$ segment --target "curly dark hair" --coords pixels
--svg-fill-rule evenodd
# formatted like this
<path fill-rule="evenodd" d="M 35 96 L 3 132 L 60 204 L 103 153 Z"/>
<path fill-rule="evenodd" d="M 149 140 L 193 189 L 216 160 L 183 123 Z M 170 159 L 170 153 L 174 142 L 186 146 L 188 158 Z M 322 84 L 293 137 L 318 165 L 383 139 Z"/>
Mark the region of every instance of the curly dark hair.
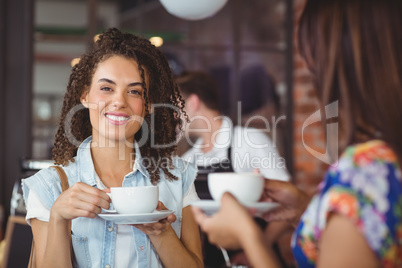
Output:
<path fill-rule="evenodd" d="M 68 82 L 58 129 L 55 138 L 54 147 L 52 152 L 55 163 L 65 166 L 74 161 L 79 144 L 93 133 L 88 109 L 83 108 L 80 99 L 83 93 L 90 88 L 91 81 L 98 64 L 113 56 L 120 56 L 130 59 L 134 59 L 138 64 L 144 90 L 145 107 L 146 113 L 144 119 L 147 124 L 143 124 L 140 130 L 135 135 L 135 140 L 139 141 L 144 133 L 152 133 L 154 144 L 173 144 L 164 148 L 155 148 L 151 144 L 151 139 L 146 137 L 144 145 L 140 146 L 140 151 L 150 175 L 152 184 L 157 184 L 160 179 L 160 169 L 164 172 L 168 180 L 177 180 L 176 176 L 169 172 L 168 168 L 174 168 L 172 157 L 176 152 L 176 132 L 177 126 L 182 130 L 182 124 L 180 118 L 181 113 L 188 117 L 183 111 L 184 102 L 179 92 L 172 72 L 164 55 L 146 39 L 129 33 L 123 33 L 115 28 L 110 28 L 99 37 L 92 49 L 81 57 L 79 63 L 74 66 Z M 150 104 L 168 104 L 153 110 L 154 116 L 151 124 Z M 149 77 L 149 85 L 146 85 L 145 70 Z M 69 125 L 64 124 L 68 121 Z"/>

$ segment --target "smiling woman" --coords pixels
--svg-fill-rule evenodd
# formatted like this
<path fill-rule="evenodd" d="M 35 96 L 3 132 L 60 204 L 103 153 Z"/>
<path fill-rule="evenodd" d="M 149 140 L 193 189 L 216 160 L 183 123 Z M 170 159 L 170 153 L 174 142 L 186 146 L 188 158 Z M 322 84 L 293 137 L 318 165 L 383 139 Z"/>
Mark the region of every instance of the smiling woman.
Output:
<path fill-rule="evenodd" d="M 90 89 L 84 92 L 81 98 L 81 101 L 85 107 L 90 107 L 90 119 L 92 127 L 92 142 L 98 144 L 107 144 L 109 139 L 113 141 L 118 140 L 125 140 L 131 143 L 134 143 L 134 135 L 140 130 L 145 114 L 145 100 L 143 96 L 143 92 L 140 72 L 137 63 L 133 60 L 118 56 L 113 56 L 98 65 L 97 69 L 93 76 Z M 146 79 L 149 76 L 145 75 Z"/>
<path fill-rule="evenodd" d="M 196 168 L 175 155 L 176 126 L 181 127 L 180 117 L 184 105 L 165 57 L 147 40 L 131 34 L 122 33 L 116 29 L 110 29 L 99 37 L 92 50 L 82 56 L 78 64 L 73 67 L 64 100 L 61 118 L 53 152 L 55 163 L 61 165 L 67 175 L 70 188 L 62 193 L 58 176 L 52 168 L 42 170 L 22 182 L 27 209 L 27 220 L 31 225 L 34 237 L 36 265 L 42 267 L 202 267 L 201 248 L 198 227 L 194 220 L 189 205 L 191 201 L 198 199 L 193 183 L 196 175 Z M 121 225 L 108 218 L 97 216 L 105 209 L 109 209 L 111 201 L 108 195 L 111 187 L 132 187 L 157 185 L 159 189 L 159 202 L 157 210 L 169 210 L 175 213 L 157 222 L 138 219 L 142 224 Z M 69 247 L 70 239 L 67 230 L 69 220 L 71 222 L 73 253 Z M 77 140 L 82 144 L 76 145 L 70 140 Z"/>

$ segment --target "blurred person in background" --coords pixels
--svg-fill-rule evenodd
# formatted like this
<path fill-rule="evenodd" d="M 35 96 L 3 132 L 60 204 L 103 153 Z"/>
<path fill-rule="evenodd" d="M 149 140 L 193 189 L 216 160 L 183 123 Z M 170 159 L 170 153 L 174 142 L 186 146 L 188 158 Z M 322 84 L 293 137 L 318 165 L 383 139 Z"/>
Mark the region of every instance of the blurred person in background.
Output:
<path fill-rule="evenodd" d="M 340 158 L 330 167 L 318 189 L 318 193 L 311 199 L 290 183 L 273 180 L 266 180 L 264 199 L 280 203 L 282 207 L 266 214 L 265 219 L 269 221 L 277 220 L 288 221 L 296 228 L 292 241 L 293 252 L 299 267 L 402 267 L 402 176 L 400 167 L 402 163 L 402 113 L 400 107 L 402 100 L 402 0 L 308 0 L 299 25 L 299 48 L 313 75 L 319 99 L 323 107 L 338 101 L 340 110 Z M 239 204 L 230 194 L 226 193 L 222 198 L 220 211 L 212 216 L 207 216 L 197 208 L 193 207 L 196 218 L 202 229 L 213 243 L 225 248 L 243 248 L 254 267 L 279 267 L 270 248 L 266 245 L 260 230 L 253 221 L 249 211 Z"/>
<path fill-rule="evenodd" d="M 200 199 L 210 199 L 207 183 L 207 174 L 214 172 L 252 172 L 256 169 L 266 177 L 279 180 L 288 181 L 289 177 L 285 165 L 285 160 L 279 155 L 275 143 L 271 141 L 267 134 L 260 130 L 253 128 L 247 128 L 239 126 L 234 126 L 229 118 L 222 115 L 220 111 L 220 95 L 218 87 L 212 76 L 207 73 L 199 71 L 185 71 L 175 78 L 185 102 L 184 110 L 188 116 L 190 121 L 184 128 L 185 140 L 191 143 L 195 140 L 190 149 L 182 155 L 183 159 L 195 164 L 198 168 L 198 173 L 195 185 Z M 204 264 L 216 267 L 224 263 L 221 252 L 204 240 Z M 230 252 L 232 261 L 247 265 L 247 261 L 240 252 Z M 270 228 L 275 228 L 274 225 L 266 227 L 265 221 L 257 218 L 255 220 L 267 234 Z M 272 126 L 269 131 L 275 131 Z"/>
<path fill-rule="evenodd" d="M 211 168 L 211 172 L 215 165 L 219 170 L 237 172 L 252 172 L 257 168 L 263 176 L 269 178 L 288 181 L 289 176 L 286 170 L 285 161 L 278 153 L 275 142 L 270 139 L 265 132 L 270 131 L 275 131 L 274 126 L 267 125 L 264 130 L 239 126 L 234 126 L 231 120 L 220 113 L 220 95 L 218 87 L 214 79 L 208 73 L 197 71 L 185 71 L 175 78 L 185 102 L 184 110 L 189 118 L 190 122 L 185 125 L 184 130 L 185 138 L 191 142 L 190 138 L 196 139 L 190 150 L 181 155 L 183 159 L 195 164 L 200 169 Z"/>

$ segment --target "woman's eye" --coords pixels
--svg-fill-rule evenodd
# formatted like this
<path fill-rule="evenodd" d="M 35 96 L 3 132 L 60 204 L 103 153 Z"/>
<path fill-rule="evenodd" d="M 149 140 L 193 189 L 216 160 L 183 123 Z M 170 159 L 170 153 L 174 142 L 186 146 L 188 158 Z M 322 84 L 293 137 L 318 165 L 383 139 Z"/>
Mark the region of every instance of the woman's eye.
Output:
<path fill-rule="evenodd" d="M 142 95 L 142 91 L 135 89 L 131 90 L 128 92 L 131 94 L 139 95 Z"/>
<path fill-rule="evenodd" d="M 113 90 L 109 87 L 101 87 L 101 90 L 104 91 L 111 91 Z"/>

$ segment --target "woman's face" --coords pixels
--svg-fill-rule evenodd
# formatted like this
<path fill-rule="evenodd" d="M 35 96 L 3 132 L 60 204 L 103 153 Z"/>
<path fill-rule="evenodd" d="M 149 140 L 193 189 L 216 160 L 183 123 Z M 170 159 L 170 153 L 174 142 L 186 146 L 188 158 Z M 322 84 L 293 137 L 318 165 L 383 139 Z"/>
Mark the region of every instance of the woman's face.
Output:
<path fill-rule="evenodd" d="M 110 145 L 110 141 L 121 142 L 127 141 L 131 143 L 134 142 L 134 136 L 141 127 L 145 113 L 144 89 L 142 87 L 142 82 L 140 72 L 136 61 L 119 56 L 113 56 L 102 62 L 99 63 L 92 79 L 90 89 L 82 95 L 81 101 L 89 110 L 92 128 L 93 142 L 95 142 L 100 146 L 108 144 Z M 148 81 L 148 76 L 144 75 Z"/>

